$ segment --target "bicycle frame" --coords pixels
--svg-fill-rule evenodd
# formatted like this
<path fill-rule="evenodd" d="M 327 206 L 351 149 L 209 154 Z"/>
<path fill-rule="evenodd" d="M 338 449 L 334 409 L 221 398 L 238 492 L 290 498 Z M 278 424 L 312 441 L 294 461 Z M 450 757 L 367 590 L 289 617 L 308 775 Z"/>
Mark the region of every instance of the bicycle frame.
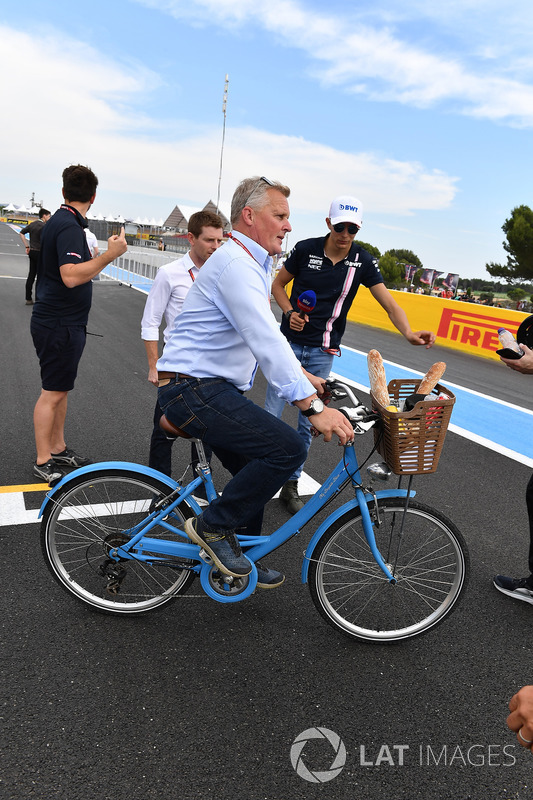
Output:
<path fill-rule="evenodd" d="M 415 492 L 397 488 L 377 491 L 363 491 L 358 463 L 353 444 L 343 448 L 343 456 L 319 489 L 300 511 L 270 535 L 260 536 L 239 535 L 238 539 L 245 554 L 253 562 L 257 561 L 278 548 L 295 535 L 333 498 L 350 482 L 355 488 L 355 497 L 333 512 L 315 532 L 305 551 L 301 574 L 303 584 L 307 582 L 308 567 L 317 543 L 326 529 L 343 514 L 357 506 L 361 509 L 364 531 L 371 553 L 389 582 L 395 582 L 377 547 L 367 504 L 375 499 L 413 497 Z M 165 507 L 148 515 L 136 531 L 131 531 L 131 541 L 115 550 L 115 558 L 132 558 L 153 562 L 167 558 L 198 559 L 198 546 L 188 542 L 185 532 L 165 520 L 179 504 L 186 500 L 196 515 L 202 512 L 192 493 L 204 482 L 210 501 L 216 496 L 208 464 L 200 465 L 201 475 L 183 487 L 171 478 L 149 467 L 128 462 L 102 462 L 81 468 L 65 477 L 47 494 L 39 512 L 40 518 L 49 504 L 54 502 L 54 497 L 69 481 L 81 475 L 109 469 L 116 469 L 134 474 L 155 477 L 169 488 L 169 494 L 177 491 L 176 497 Z M 174 533 L 181 533 L 186 541 L 179 542 L 150 538 L 149 531 L 156 524 Z M 201 561 L 190 569 L 204 575 L 205 562 Z M 241 598 L 248 596 L 246 591 Z"/>

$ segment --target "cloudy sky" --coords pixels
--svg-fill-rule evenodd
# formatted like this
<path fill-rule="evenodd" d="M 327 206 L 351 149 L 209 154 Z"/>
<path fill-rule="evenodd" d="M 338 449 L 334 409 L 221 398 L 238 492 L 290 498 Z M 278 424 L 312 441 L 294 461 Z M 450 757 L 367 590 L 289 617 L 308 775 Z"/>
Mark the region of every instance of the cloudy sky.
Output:
<path fill-rule="evenodd" d="M 278 179 L 290 186 L 293 231 L 288 242 L 323 233 L 330 200 L 338 194 L 352 194 L 362 201 L 365 219 L 360 238 L 383 251 L 393 247 L 413 250 L 427 268 L 456 272 L 466 277 L 487 277 L 485 263 L 504 261 L 502 224 L 516 205 L 533 205 L 532 131 L 533 127 L 533 7 L 530 1 L 452 0 L 440 5 L 431 0 L 362 0 L 348 3 L 337 0 L 259 0 L 253 4 L 235 0 L 93 0 L 88 4 L 28 0 L 22 6 L 3 4 L 0 20 L 2 143 L 0 159 L 0 202 L 29 203 L 32 194 L 50 210 L 59 206 L 61 169 L 72 162 L 91 165 L 101 182 L 93 211 L 127 217 L 166 218 L 176 204 L 192 211 L 217 198 L 223 123 L 222 103 L 226 73 L 229 81 L 220 206 L 227 212 L 233 191 L 240 178 L 256 174 Z"/>

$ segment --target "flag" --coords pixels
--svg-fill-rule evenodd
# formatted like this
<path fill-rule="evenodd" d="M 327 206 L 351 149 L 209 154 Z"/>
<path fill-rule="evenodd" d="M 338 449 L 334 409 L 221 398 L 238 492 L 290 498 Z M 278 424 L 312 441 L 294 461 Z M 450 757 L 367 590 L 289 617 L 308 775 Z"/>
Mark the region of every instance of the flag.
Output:
<path fill-rule="evenodd" d="M 457 288 L 459 280 L 459 274 L 448 273 L 443 280 L 443 285 L 450 291 L 455 292 Z"/>
<path fill-rule="evenodd" d="M 417 270 L 417 267 L 413 265 L 406 264 L 405 267 L 405 281 L 410 283 L 412 280 Z"/>

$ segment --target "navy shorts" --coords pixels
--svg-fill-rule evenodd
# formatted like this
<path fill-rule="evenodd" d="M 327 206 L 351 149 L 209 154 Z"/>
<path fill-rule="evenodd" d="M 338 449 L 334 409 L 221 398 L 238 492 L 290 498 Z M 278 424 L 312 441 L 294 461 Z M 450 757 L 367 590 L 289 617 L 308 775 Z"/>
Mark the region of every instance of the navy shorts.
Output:
<path fill-rule="evenodd" d="M 79 362 L 85 346 L 86 338 L 86 329 L 84 325 L 64 325 L 52 323 L 52 327 L 45 323 L 32 319 L 30 329 L 34 344 L 40 362 L 42 388 L 47 391 L 71 391 L 74 387 Z"/>

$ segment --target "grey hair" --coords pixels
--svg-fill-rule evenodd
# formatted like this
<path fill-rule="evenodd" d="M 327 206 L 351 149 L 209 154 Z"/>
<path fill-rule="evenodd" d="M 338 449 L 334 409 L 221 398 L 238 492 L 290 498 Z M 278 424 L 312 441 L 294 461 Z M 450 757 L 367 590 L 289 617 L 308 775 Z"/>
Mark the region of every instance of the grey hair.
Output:
<path fill-rule="evenodd" d="M 276 181 L 272 181 L 259 176 L 255 176 L 242 180 L 237 187 L 232 198 L 231 209 L 231 221 L 232 225 L 236 224 L 239 220 L 241 213 L 245 206 L 250 206 L 255 210 L 261 210 L 266 204 L 268 200 L 267 193 L 269 189 L 275 189 L 281 193 L 287 199 L 290 195 L 290 189 L 286 186 Z"/>

